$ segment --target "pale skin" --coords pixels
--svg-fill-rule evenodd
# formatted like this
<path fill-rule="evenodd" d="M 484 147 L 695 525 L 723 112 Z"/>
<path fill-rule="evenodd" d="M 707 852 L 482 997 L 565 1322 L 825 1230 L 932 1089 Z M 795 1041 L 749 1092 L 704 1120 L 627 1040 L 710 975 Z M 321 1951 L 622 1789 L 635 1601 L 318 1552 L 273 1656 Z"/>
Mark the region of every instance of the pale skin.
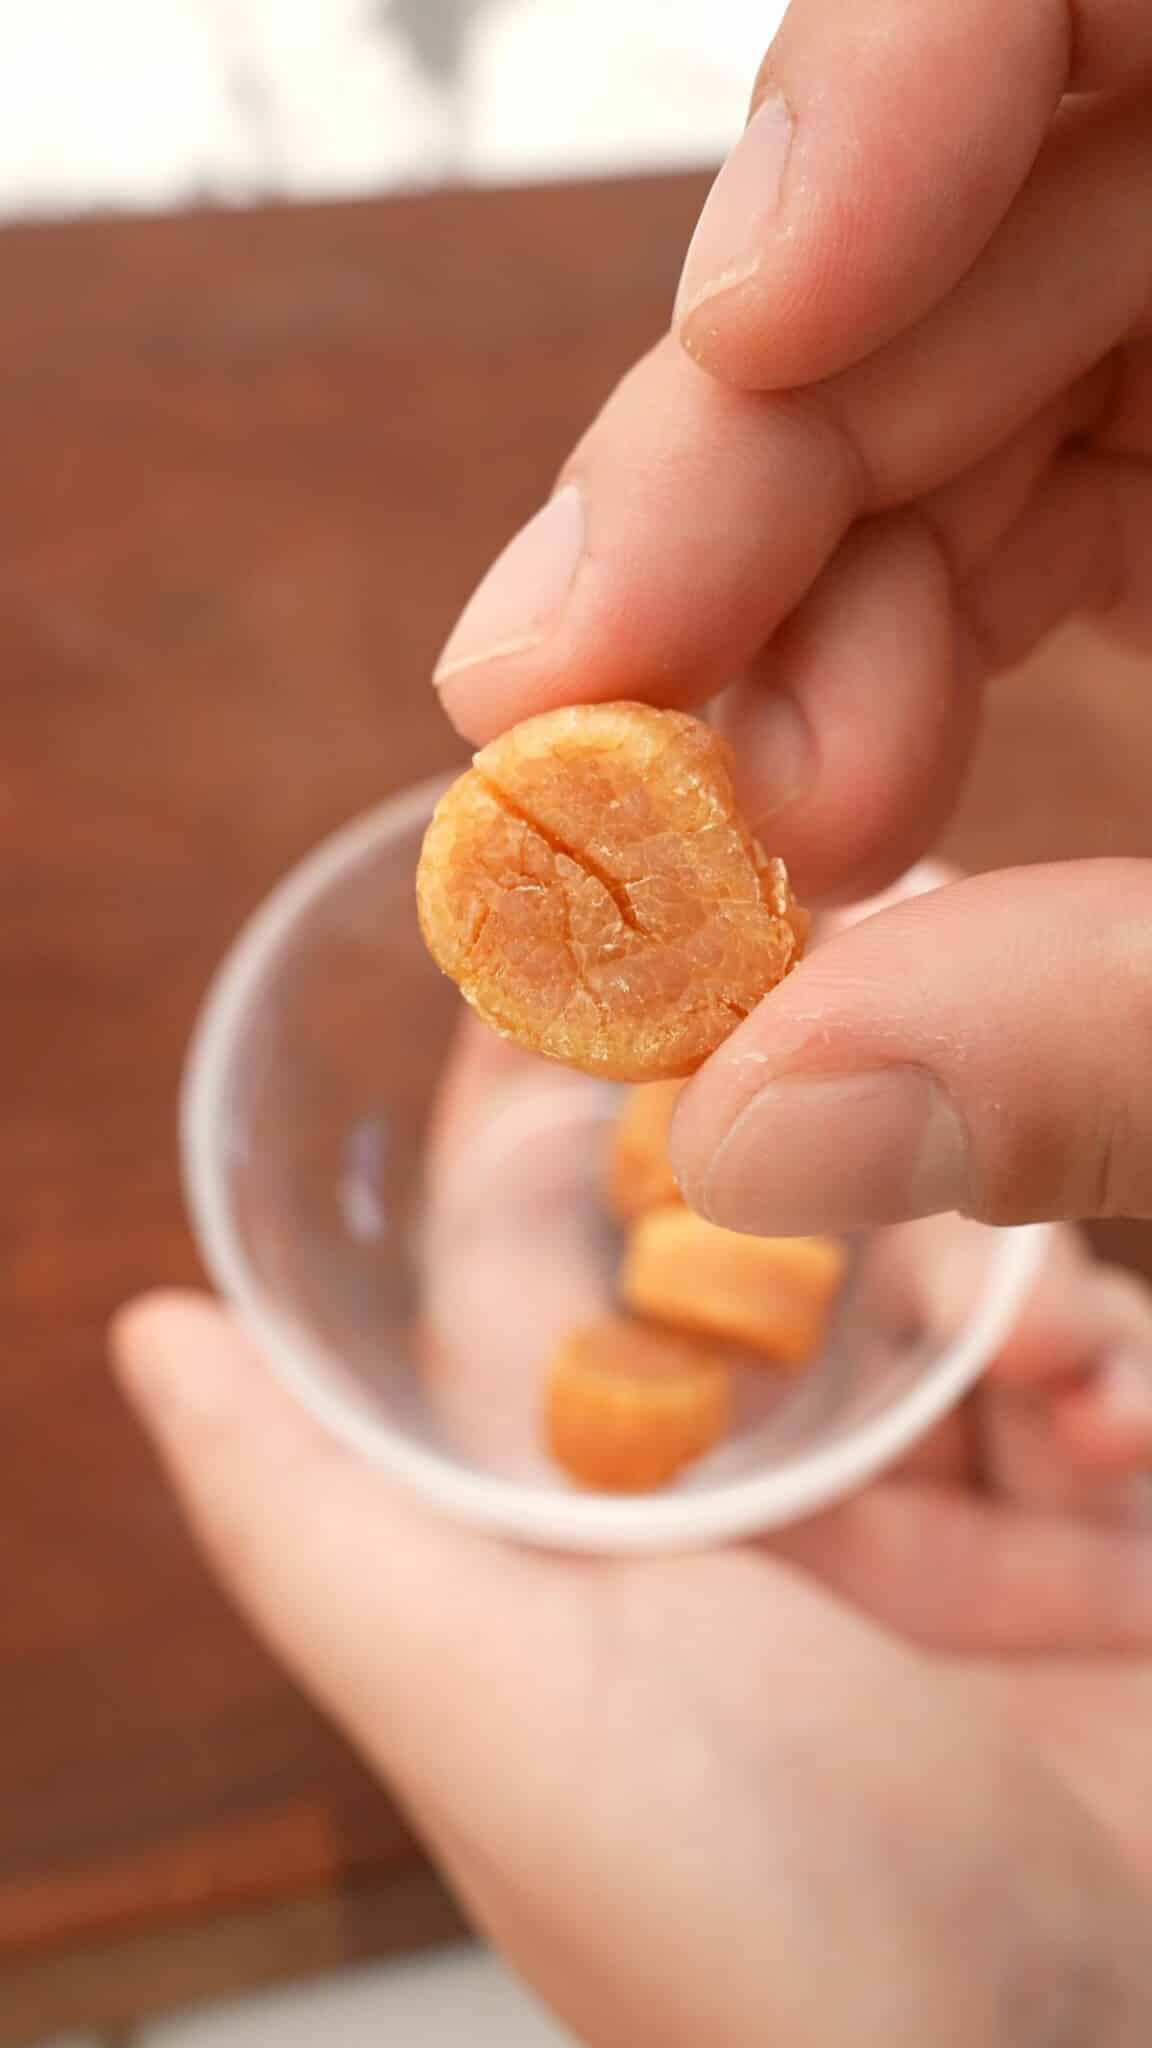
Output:
<path fill-rule="evenodd" d="M 298 1414 L 223 1310 L 191 1298 L 158 1297 L 126 1313 L 115 1334 L 122 1373 L 215 1564 L 254 1623 L 407 1801 L 476 1918 L 591 2048 L 761 2047 L 1142 2048 L 1152 2036 L 1152 1554 L 1135 1481 L 1152 1461 L 1152 1318 L 1144 1296 L 1063 1238 L 1029 1318 L 970 1405 L 899 1475 L 773 1544 L 645 1563 L 574 1562 L 512 1550 L 432 1520 Z M 1146 0 L 953 0 L 946 6 L 796 0 L 757 89 L 767 107 L 721 178 L 689 263 L 673 333 L 626 380 L 570 460 L 559 512 L 510 551 L 448 647 L 441 681 L 449 713 L 477 741 L 549 703 L 629 696 L 696 706 L 723 688 L 753 813 L 809 895 L 857 897 L 928 846 L 964 773 L 979 689 L 1074 610 L 1139 647 L 1152 646 L 1152 20 Z M 748 1229 L 831 1228 L 955 1204 L 994 1218 L 1152 1212 L 1152 1096 L 1147 1087 L 1152 867 L 1129 861 L 985 877 L 894 908 L 835 937 L 765 1002 L 688 1089 L 674 1144 L 687 1191 L 717 1220 Z M 830 1177 L 791 1136 L 817 1127 L 838 1169 Z"/>

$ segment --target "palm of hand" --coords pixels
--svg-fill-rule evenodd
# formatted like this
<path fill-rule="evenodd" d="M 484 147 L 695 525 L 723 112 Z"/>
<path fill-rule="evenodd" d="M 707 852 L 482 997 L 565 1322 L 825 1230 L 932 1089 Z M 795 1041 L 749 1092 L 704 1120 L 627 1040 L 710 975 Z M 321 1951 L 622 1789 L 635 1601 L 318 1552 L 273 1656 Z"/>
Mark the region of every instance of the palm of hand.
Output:
<path fill-rule="evenodd" d="M 873 2044 L 915 2040 L 924 2010 L 946 2015 L 935 2041 L 1131 2044 L 1148 2018 L 1131 1960 L 1142 1957 L 1152 1845 L 1138 1790 L 1147 1773 L 1152 1633 L 1152 1568 L 1144 1535 L 1067 1513 L 1033 1513 L 1023 1496 L 1069 1484 L 1068 1456 L 1038 1458 L 1056 1408 L 1052 1389 L 1029 1386 L 1027 1345 L 908 1471 L 771 1545 L 636 1561 L 560 1559 L 502 1546 L 426 1517 L 359 1459 L 335 1446 L 273 1385 L 251 1345 L 218 1310 L 180 1300 L 138 1308 L 120 1340 L 133 1386 L 222 1574 L 253 1620 L 409 1804 L 475 1917 L 592 2048 L 676 2048 L 705 2039 Z M 970 1443 L 978 1419 L 989 1445 L 1003 1423 L 999 1478 L 976 1487 Z M 1082 1469 L 1080 1510 L 1115 1507 L 1113 1477 L 1093 1501 Z M 300 1544 L 300 1502 L 308 1501 L 308 1541 Z"/>

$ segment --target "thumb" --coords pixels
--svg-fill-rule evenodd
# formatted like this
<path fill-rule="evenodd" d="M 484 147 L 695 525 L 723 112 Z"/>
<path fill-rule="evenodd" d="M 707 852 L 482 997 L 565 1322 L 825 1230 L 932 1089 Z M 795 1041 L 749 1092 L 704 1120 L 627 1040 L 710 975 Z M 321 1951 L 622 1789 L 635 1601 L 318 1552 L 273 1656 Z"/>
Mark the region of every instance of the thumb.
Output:
<path fill-rule="evenodd" d="M 1020 870 L 965 880 L 867 919 L 820 948 L 733 1034 L 686 1091 L 672 1132 L 675 1164 L 688 1200 L 720 1224 L 750 1232 L 841 1230 L 953 1209 L 996 1222 L 1152 1213 L 1152 1096 L 1146 1084 L 1152 1033 L 1152 863 L 1103 860 Z"/>

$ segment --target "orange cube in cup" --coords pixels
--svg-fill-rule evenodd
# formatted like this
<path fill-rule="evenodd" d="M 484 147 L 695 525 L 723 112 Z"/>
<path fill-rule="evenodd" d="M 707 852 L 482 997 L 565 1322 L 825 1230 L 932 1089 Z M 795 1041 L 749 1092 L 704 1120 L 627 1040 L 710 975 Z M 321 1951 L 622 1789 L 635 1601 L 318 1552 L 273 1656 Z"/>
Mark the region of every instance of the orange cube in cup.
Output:
<path fill-rule="evenodd" d="M 730 1381 L 718 1349 L 682 1333 L 611 1316 L 569 1332 L 556 1349 L 547 1386 L 544 1421 L 547 1446 L 558 1465 L 582 1486 L 603 1491 L 638 1493 L 656 1490 L 722 1440 L 728 1424 Z"/>
<path fill-rule="evenodd" d="M 782 1366 L 801 1367 L 821 1346 L 833 1297 L 846 1265 L 843 1248 L 832 1240 L 815 1237 L 762 1239 L 731 1232 L 702 1219 L 685 1206 L 668 1206 L 642 1214 L 633 1227 L 621 1271 L 621 1297 L 629 1311 L 705 1337 L 747 1348 Z"/>

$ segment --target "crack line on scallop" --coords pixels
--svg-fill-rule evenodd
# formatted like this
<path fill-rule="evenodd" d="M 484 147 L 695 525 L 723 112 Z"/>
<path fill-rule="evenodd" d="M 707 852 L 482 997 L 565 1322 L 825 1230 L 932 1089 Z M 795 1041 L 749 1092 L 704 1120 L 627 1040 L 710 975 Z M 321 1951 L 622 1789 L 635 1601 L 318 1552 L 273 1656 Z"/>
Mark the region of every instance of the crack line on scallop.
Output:
<path fill-rule="evenodd" d="M 623 924 L 643 936 L 644 928 L 627 894 L 626 885 L 621 884 L 585 852 L 578 850 L 544 825 L 520 802 L 479 770 L 475 770 L 481 783 L 492 800 L 512 818 L 534 833 L 554 855 L 562 855 L 603 888 L 613 903 Z"/>
<path fill-rule="evenodd" d="M 482 904 L 464 949 L 465 964 L 473 959 L 483 933 L 491 918 L 492 913 L 490 905 Z"/>

